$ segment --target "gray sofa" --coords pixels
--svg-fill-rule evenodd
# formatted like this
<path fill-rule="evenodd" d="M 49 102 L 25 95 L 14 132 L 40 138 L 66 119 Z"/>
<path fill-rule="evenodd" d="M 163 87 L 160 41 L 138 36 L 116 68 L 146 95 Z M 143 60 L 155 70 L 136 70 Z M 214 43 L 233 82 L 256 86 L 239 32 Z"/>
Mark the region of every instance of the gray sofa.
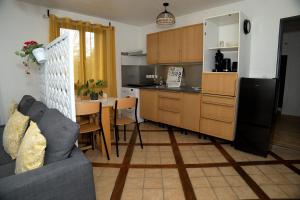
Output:
<path fill-rule="evenodd" d="M 14 174 L 15 166 L 15 160 L 11 160 L 10 156 L 3 150 L 3 134 L 4 126 L 0 126 L 0 199 L 3 200 L 48 200 L 53 199 L 66 200 L 87 199 L 85 200 L 96 199 L 92 166 L 90 162 L 78 148 L 74 144 L 78 137 L 79 128 L 77 124 L 65 117 L 58 111 L 54 109 L 49 109 L 42 103 L 35 100 L 32 96 L 25 95 L 20 102 L 17 109 L 22 113 L 29 116 L 31 120 L 37 123 L 42 133 L 45 137 L 47 142 L 44 165 L 43 167 L 16 175 Z"/>

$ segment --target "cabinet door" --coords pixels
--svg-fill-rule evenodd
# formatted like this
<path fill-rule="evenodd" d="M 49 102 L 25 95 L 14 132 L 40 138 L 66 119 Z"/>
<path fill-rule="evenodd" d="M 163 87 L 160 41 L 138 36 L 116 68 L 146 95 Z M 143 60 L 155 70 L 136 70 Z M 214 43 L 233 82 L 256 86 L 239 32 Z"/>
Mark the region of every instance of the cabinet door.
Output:
<path fill-rule="evenodd" d="M 229 72 L 225 73 L 215 72 L 211 72 L 209 73 L 203 73 L 202 76 L 202 90 L 203 94 L 212 94 L 230 96 L 236 96 L 236 87 L 237 73 Z"/>
<path fill-rule="evenodd" d="M 203 25 L 201 24 L 185 27 L 181 29 L 181 38 L 182 36 L 181 43 L 181 62 L 202 62 L 203 60 Z"/>
<path fill-rule="evenodd" d="M 142 118 L 154 121 L 157 121 L 157 91 L 145 89 L 140 91 L 140 113 Z"/>
<path fill-rule="evenodd" d="M 150 64 L 157 64 L 158 60 L 158 33 L 147 34 L 147 63 Z"/>
<path fill-rule="evenodd" d="M 183 102 L 182 121 L 182 127 L 186 129 L 199 132 L 200 112 L 200 102 L 201 96 L 200 94 L 196 94 L 184 93 L 183 98 Z"/>
<path fill-rule="evenodd" d="M 160 32 L 158 34 L 158 63 L 179 63 L 180 61 L 180 46 L 181 36 L 180 38 L 181 33 L 180 29 L 173 29 L 175 30 L 171 30 Z"/>

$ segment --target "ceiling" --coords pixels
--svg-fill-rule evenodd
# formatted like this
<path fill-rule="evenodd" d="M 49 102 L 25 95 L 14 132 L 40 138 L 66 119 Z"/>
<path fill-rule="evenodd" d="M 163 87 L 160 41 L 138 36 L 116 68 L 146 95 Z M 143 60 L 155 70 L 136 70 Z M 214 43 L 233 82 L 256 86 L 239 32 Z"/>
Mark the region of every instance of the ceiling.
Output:
<path fill-rule="evenodd" d="M 20 0 L 34 4 L 45 6 L 49 8 L 53 8 L 65 10 L 84 14 L 108 19 L 134 25 L 143 26 L 154 22 L 157 16 L 163 9 L 162 3 L 165 2 L 162 0 Z M 169 0 L 170 5 L 168 9 L 170 11 L 177 17 L 197 11 L 211 8 L 234 2 L 241 1 L 239 0 Z"/>

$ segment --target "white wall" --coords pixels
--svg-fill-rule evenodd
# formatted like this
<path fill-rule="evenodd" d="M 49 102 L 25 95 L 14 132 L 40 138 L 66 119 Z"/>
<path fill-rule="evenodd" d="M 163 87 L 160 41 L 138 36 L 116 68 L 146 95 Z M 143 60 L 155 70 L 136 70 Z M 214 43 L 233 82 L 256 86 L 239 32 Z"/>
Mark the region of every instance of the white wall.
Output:
<path fill-rule="evenodd" d="M 1 62 L 0 67 L 0 124 L 6 123 L 9 105 L 12 100 L 19 101 L 24 94 L 30 94 L 39 100 L 39 86 L 38 71 L 34 71 L 30 76 L 25 75 L 22 64 L 22 60 L 15 55 L 14 52 L 20 49 L 24 41 L 29 40 L 34 40 L 46 44 L 48 41 L 48 19 L 43 18 L 43 16 L 46 12 L 46 8 L 25 3 L 14 0 L 0 0 L 0 35 L 1 33 L 0 42 L 0 58 Z M 116 31 L 116 56 L 117 78 L 118 94 L 120 94 L 121 81 L 120 66 L 121 57 L 119 52 L 124 51 L 134 50 L 141 46 L 140 31 L 139 27 L 111 21 Z M 78 20 L 82 20 L 107 25 L 109 21 L 104 19 L 58 10 L 52 10 L 53 13 L 61 17 L 69 17 Z"/>
<path fill-rule="evenodd" d="M 283 18 L 291 16 L 300 15 L 300 0 L 246 0 L 239 2 L 230 4 L 203 11 L 200 11 L 176 18 L 176 24 L 173 28 L 203 22 L 203 19 L 209 17 L 224 14 L 235 11 L 240 11 L 250 18 L 252 23 L 251 38 L 250 71 L 250 76 L 257 77 L 275 77 L 276 73 L 277 54 L 278 44 L 279 26 L 280 18 Z M 151 25 L 144 26 L 142 31 L 143 33 L 142 39 L 143 48 L 147 47 L 145 38 L 147 33 L 155 32 L 163 30 L 155 24 L 149 24 Z"/>
<path fill-rule="evenodd" d="M 300 73 L 300 56 L 299 58 L 300 52 L 300 32 L 291 32 L 289 33 L 285 33 L 283 36 L 283 44 L 282 55 L 288 55 L 285 83 L 284 95 L 283 102 L 282 113 L 286 115 L 300 116 L 300 77 L 299 79 Z"/>

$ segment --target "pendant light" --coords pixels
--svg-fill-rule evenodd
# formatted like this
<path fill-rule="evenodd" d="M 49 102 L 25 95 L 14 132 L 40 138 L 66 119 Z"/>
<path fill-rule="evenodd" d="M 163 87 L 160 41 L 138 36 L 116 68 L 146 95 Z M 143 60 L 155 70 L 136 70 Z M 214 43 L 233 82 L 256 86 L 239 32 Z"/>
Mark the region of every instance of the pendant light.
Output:
<path fill-rule="evenodd" d="M 165 10 L 158 15 L 156 19 L 156 23 L 159 25 L 171 25 L 175 24 L 175 16 L 171 13 L 167 11 L 167 6 L 169 6 L 169 3 L 165 2 L 166 3 L 163 3 L 164 8 L 165 6 Z"/>

